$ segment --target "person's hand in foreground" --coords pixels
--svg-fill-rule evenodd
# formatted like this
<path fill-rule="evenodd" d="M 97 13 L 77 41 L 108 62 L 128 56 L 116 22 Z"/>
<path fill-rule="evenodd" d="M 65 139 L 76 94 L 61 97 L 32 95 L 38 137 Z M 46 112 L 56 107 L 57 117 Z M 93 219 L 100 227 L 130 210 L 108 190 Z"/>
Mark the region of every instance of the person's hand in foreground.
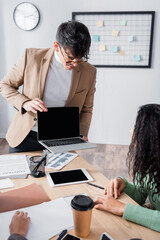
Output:
<path fill-rule="evenodd" d="M 10 230 L 10 234 L 18 234 L 23 236 L 24 237 L 26 236 L 29 226 L 30 222 L 30 218 L 28 217 L 28 213 L 26 212 L 24 213 L 23 211 L 19 212 L 21 211 L 16 211 L 12 218 L 9 228 Z"/>
<path fill-rule="evenodd" d="M 98 196 L 94 199 L 95 206 L 93 207 L 96 209 L 104 210 L 107 211 L 116 215 L 122 216 L 123 215 L 126 204 L 123 203 L 110 196 L 100 195 Z"/>
<path fill-rule="evenodd" d="M 125 185 L 125 181 L 121 178 L 114 178 L 116 179 L 112 179 L 109 183 L 105 189 L 105 195 L 107 195 L 113 197 L 117 199 L 120 195 L 121 193 L 124 189 Z"/>
<path fill-rule="evenodd" d="M 42 111 L 47 112 L 48 110 L 46 106 L 42 100 L 38 98 L 35 98 L 35 99 L 27 101 L 22 104 L 22 106 L 26 111 L 30 111 L 34 113 L 37 113 L 37 111 L 44 112 Z"/>

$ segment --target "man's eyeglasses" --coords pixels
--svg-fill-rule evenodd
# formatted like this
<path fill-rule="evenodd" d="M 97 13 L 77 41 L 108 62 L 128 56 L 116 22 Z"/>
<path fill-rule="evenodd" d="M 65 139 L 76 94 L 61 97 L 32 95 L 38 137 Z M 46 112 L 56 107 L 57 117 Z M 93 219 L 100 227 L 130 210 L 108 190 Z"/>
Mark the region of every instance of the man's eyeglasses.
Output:
<path fill-rule="evenodd" d="M 63 53 L 62 52 L 61 47 L 59 44 L 59 48 L 62 56 L 65 62 L 66 66 L 70 66 L 76 64 L 82 64 L 88 61 L 82 59 L 78 59 L 80 60 L 71 57 L 66 54 L 67 58 L 71 59 L 73 60 L 68 61 L 67 62 Z"/>

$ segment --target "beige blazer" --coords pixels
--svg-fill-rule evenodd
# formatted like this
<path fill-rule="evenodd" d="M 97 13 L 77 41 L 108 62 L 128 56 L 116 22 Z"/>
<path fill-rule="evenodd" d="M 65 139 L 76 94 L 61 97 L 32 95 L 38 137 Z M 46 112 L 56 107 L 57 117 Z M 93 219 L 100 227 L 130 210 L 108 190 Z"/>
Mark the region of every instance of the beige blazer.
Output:
<path fill-rule="evenodd" d="M 25 101 L 33 99 L 37 97 L 43 99 L 44 88 L 47 75 L 49 68 L 54 52 L 52 48 L 49 49 L 26 49 L 24 54 L 17 64 L 15 64 L 8 74 L 4 77 L 0 83 L 0 93 L 6 98 L 8 102 L 12 104 L 17 111 L 9 128 L 6 135 L 6 139 L 11 147 L 15 147 L 19 145 L 24 139 L 30 131 L 34 125 L 37 120 L 36 114 L 30 112 L 22 113 L 22 105 Z M 94 94 L 95 92 L 96 72 L 96 68 L 88 63 L 81 64 L 73 69 L 71 86 L 68 98 L 66 102 L 66 106 L 79 106 L 80 114 L 80 133 L 85 136 L 87 136 L 90 125 L 92 114 Z M 18 90 L 21 85 L 23 85 L 22 95 Z"/>

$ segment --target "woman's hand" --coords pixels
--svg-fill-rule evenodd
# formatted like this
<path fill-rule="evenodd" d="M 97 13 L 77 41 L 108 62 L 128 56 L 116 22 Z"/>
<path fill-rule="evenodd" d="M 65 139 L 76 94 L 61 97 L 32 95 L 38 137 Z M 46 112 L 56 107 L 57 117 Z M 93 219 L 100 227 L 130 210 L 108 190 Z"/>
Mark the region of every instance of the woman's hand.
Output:
<path fill-rule="evenodd" d="M 100 195 L 98 196 L 94 199 L 95 207 L 93 208 L 97 209 L 104 210 L 119 216 L 122 216 L 123 215 L 126 204 L 123 203 L 117 200 L 112 197 L 108 196 Z"/>
<path fill-rule="evenodd" d="M 27 101 L 22 104 L 22 106 L 26 111 L 30 111 L 34 113 L 37 113 L 37 111 L 44 112 L 42 111 L 47 112 L 48 110 L 46 106 L 42 100 L 38 98 L 35 98 L 35 99 Z"/>
<path fill-rule="evenodd" d="M 24 213 L 23 211 L 19 212 L 21 211 L 16 211 L 12 218 L 9 228 L 10 228 L 10 234 L 15 234 L 13 233 L 19 234 L 25 237 L 27 233 L 29 226 L 30 222 L 30 218 L 28 217 L 28 213 L 26 212 Z"/>
<path fill-rule="evenodd" d="M 105 195 L 107 195 L 113 197 L 113 196 L 117 199 L 119 197 L 125 186 L 125 181 L 121 178 L 114 178 L 116 179 L 112 179 L 109 183 L 105 189 Z"/>

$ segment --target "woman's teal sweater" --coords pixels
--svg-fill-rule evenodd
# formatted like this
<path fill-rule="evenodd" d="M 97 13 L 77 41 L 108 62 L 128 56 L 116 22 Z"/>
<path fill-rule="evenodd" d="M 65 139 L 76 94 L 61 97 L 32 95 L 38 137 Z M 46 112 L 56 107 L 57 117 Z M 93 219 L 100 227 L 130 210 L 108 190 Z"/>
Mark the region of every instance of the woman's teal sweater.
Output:
<path fill-rule="evenodd" d="M 134 184 L 130 183 L 124 178 L 122 179 L 125 181 L 125 185 L 124 192 L 128 195 L 140 205 L 143 205 L 145 202 L 147 197 L 149 198 L 150 202 L 156 210 L 153 210 L 139 206 L 132 204 L 127 204 L 124 211 L 123 216 L 123 218 L 136 223 L 144 226 L 156 231 L 160 232 L 160 194 L 158 194 L 154 195 L 154 200 L 153 202 L 152 195 L 152 191 L 148 192 L 147 187 L 148 179 L 147 176 L 144 182 L 144 187 L 143 191 L 140 187 L 140 183 L 136 182 Z"/>

